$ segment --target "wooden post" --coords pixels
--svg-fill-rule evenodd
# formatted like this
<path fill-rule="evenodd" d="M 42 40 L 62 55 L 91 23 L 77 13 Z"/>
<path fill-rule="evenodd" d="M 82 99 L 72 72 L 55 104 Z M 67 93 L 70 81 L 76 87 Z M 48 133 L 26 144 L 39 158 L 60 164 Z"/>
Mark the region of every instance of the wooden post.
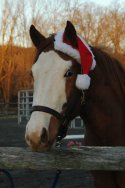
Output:
<path fill-rule="evenodd" d="M 0 147 L 0 168 L 13 169 L 25 169 L 46 170 L 53 170 L 58 169 L 62 170 L 67 169 L 76 169 L 76 170 L 80 169 L 89 171 L 90 170 L 125 170 L 125 147 L 86 147 L 74 148 L 65 150 L 61 150 L 59 149 L 44 153 L 34 152 L 33 152 L 29 149 L 25 148 L 9 147 Z"/>

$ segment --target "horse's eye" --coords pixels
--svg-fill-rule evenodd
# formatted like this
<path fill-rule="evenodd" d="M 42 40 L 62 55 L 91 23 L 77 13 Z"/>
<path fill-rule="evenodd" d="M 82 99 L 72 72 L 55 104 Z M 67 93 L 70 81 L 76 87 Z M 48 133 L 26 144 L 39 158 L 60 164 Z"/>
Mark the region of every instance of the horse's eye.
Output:
<path fill-rule="evenodd" d="M 73 71 L 72 70 L 68 70 L 65 74 L 64 77 L 71 77 L 73 75 Z"/>

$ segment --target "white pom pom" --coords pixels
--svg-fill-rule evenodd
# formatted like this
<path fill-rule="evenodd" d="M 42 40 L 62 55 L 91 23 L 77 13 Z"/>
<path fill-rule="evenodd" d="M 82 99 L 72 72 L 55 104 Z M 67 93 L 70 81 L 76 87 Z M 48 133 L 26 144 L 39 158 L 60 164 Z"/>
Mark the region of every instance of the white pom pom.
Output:
<path fill-rule="evenodd" d="M 90 82 L 91 78 L 86 74 L 78 74 L 77 77 L 76 82 L 76 86 L 78 89 L 85 90 L 89 88 L 90 84 Z"/>

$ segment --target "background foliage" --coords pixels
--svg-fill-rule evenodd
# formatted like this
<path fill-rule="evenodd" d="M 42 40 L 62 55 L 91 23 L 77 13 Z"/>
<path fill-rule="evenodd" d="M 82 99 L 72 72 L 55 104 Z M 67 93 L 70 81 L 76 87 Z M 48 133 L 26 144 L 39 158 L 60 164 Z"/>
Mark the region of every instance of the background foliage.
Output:
<path fill-rule="evenodd" d="M 125 68 L 125 7 L 121 6 L 118 1 L 117 1 L 109 7 L 99 7 L 92 3 L 83 3 L 79 0 L 70 1 L 64 0 L 65 1 L 57 0 L 54 1 L 50 0 L 29 0 L 31 1 L 23 0 L 18 0 L 14 1 L 10 0 L 1 0 L 0 31 L 0 101 L 6 104 L 13 100 L 17 94 L 18 90 L 23 89 L 28 89 L 32 88 L 32 79 L 30 75 L 30 71 L 32 64 L 35 50 L 32 45 L 31 41 L 29 37 L 29 28 L 32 23 L 46 36 L 50 34 L 63 29 L 67 20 L 72 21 L 76 28 L 78 33 L 83 36 L 86 41 L 90 44 L 94 46 L 99 46 L 112 53 L 119 59 Z"/>

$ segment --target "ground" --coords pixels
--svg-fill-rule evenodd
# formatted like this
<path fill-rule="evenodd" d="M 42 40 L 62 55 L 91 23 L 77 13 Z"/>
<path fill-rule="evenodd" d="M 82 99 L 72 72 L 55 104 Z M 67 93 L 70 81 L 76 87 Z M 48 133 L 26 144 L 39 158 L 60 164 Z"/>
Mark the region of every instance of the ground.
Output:
<path fill-rule="evenodd" d="M 8 172 L 10 172 L 13 178 L 15 188 L 51 188 L 52 183 L 56 173 L 56 171 L 46 171 L 22 170 L 12 170 Z M 17 119 L 10 119 L 8 120 L 0 120 L 0 146 L 3 147 L 27 147 L 24 138 L 25 127 L 25 123 L 18 125 L 17 123 Z M 91 184 L 92 180 L 91 175 L 89 172 L 85 172 L 80 170 L 78 171 L 72 170 L 65 171 L 64 169 L 60 175 L 56 188 L 91 188 Z M 4 174 L 0 174 L 0 188 L 9 188 L 9 186 L 8 181 Z"/>

